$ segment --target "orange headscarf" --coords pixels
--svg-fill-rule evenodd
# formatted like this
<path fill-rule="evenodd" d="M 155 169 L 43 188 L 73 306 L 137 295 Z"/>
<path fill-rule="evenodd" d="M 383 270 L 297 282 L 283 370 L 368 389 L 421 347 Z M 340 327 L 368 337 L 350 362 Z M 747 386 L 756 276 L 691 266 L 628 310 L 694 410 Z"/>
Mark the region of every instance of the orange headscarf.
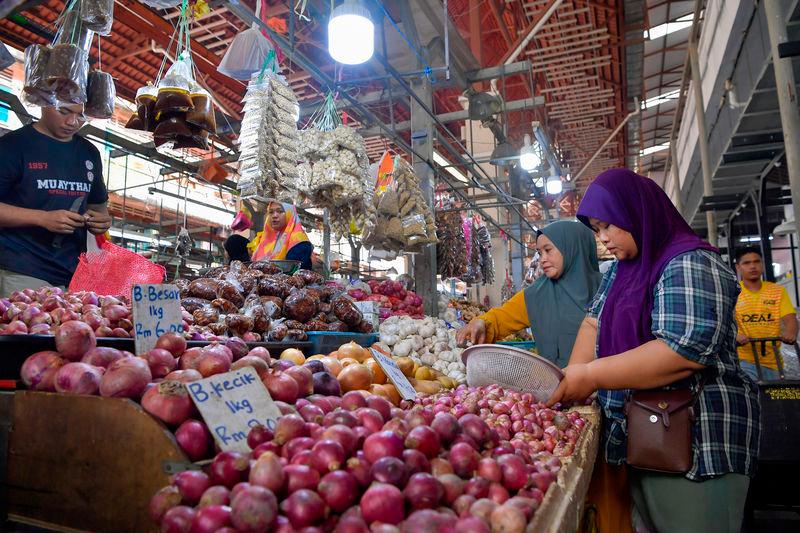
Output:
<path fill-rule="evenodd" d="M 302 242 L 309 241 L 308 237 L 303 229 L 295 207 L 289 204 L 281 203 L 285 212 L 286 222 L 286 226 L 282 232 L 275 231 L 269 224 L 269 216 L 265 221 L 263 233 L 254 253 L 252 255 L 252 260 L 280 260 L 285 259 L 288 252 L 295 245 Z"/>

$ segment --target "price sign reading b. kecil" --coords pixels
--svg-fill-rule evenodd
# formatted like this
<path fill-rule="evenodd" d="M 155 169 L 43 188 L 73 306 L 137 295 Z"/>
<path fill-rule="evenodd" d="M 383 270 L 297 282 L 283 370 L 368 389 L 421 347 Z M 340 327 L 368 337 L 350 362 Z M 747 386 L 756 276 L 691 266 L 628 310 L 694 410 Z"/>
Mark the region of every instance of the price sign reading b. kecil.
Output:
<path fill-rule="evenodd" d="M 403 399 L 408 400 L 414 400 L 416 397 L 416 391 L 408 379 L 403 373 L 393 359 L 382 352 L 371 347 L 371 351 L 375 360 L 383 370 L 386 375 L 395 386 Z"/>
<path fill-rule="evenodd" d="M 143 354 L 155 347 L 158 337 L 168 332 L 182 333 L 182 317 L 180 307 L 180 296 L 178 288 L 174 285 L 166 284 L 146 284 L 133 286 L 131 293 L 135 348 L 137 354 Z"/>

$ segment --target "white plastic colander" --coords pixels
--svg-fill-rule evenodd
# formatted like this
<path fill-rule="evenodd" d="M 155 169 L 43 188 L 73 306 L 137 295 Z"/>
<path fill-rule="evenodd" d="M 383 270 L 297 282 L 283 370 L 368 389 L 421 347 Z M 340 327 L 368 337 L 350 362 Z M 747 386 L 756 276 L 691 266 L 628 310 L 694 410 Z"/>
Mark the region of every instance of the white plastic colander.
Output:
<path fill-rule="evenodd" d="M 563 378 L 563 374 L 558 366 L 540 356 L 515 347 L 493 344 L 481 344 L 464 349 L 461 356 L 466 368 L 468 386 L 482 386 L 497 384 L 503 387 L 533 394 L 537 401 L 543 402 L 553 394 Z"/>

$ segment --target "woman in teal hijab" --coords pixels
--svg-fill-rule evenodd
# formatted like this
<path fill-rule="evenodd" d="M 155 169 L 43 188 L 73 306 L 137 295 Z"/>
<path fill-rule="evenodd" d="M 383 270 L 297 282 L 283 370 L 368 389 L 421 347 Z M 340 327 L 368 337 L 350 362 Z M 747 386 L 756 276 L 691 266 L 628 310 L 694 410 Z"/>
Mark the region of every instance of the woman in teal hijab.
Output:
<path fill-rule="evenodd" d="M 599 272 L 594 234 L 580 222 L 558 221 L 548 225 L 538 233 L 537 243 L 544 275 L 527 288 L 518 293 L 502 306 L 491 310 L 472 321 L 457 332 L 457 341 L 462 344 L 469 339 L 473 344 L 492 343 L 526 327 L 531 327 L 539 354 L 563 368 L 567 365 L 578 330 L 585 316 L 585 307 L 597 291 L 602 276 Z"/>

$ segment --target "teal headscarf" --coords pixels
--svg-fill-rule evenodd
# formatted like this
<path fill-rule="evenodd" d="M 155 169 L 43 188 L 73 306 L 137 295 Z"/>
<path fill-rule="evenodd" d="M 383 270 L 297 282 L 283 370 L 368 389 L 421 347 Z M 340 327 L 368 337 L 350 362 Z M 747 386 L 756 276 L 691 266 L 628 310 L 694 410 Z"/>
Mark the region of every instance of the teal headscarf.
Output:
<path fill-rule="evenodd" d="M 546 226 L 540 233 L 548 237 L 563 256 L 563 274 L 556 280 L 552 280 L 543 275 L 524 291 L 525 302 L 532 331 L 540 354 L 563 368 L 568 362 L 580 324 L 585 316 L 585 307 L 593 297 L 599 287 L 602 276 L 599 272 L 595 238 L 591 230 L 579 222 L 567 221 L 557 221 Z"/>

